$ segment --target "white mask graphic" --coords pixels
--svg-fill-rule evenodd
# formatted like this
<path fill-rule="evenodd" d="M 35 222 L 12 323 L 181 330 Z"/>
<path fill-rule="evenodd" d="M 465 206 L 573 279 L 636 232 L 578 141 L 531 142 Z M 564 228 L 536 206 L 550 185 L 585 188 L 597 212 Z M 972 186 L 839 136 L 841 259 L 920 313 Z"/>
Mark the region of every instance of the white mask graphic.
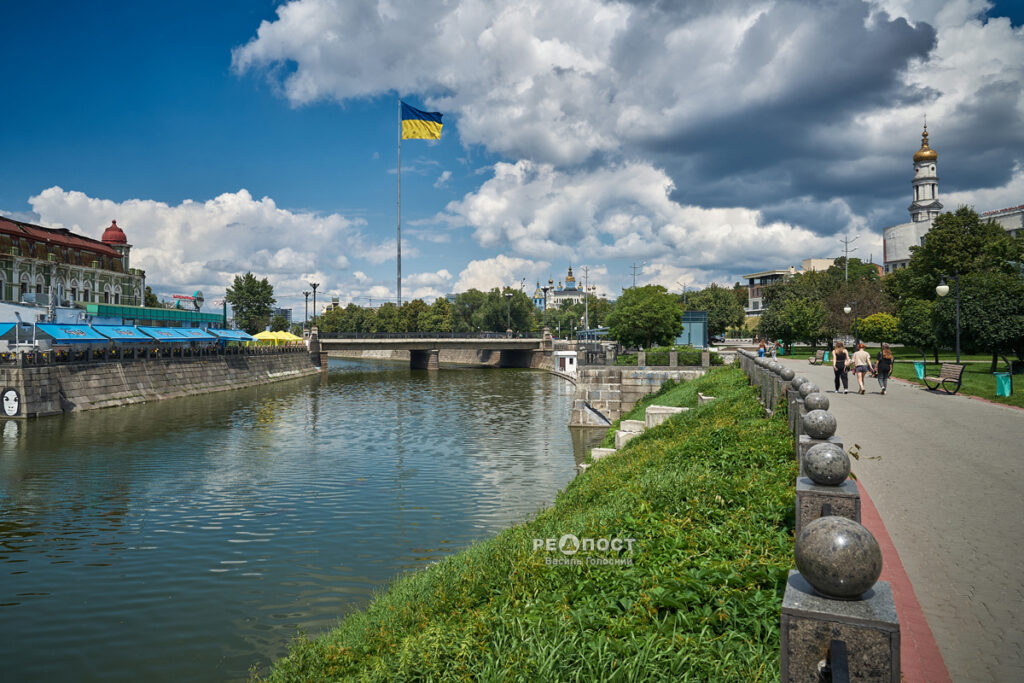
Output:
<path fill-rule="evenodd" d="M 2 399 L 3 409 L 5 416 L 14 416 L 18 414 L 20 406 L 20 399 L 18 393 L 13 389 L 9 389 L 3 392 Z"/>

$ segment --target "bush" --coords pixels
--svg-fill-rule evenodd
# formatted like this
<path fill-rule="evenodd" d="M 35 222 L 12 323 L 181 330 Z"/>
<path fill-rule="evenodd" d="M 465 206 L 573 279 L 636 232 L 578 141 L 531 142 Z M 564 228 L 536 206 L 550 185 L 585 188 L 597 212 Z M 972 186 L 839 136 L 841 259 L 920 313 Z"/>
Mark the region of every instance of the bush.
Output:
<path fill-rule="evenodd" d="M 654 347 L 646 352 L 646 366 L 669 366 L 669 353 L 672 347 L 665 346 L 663 347 Z M 689 346 L 677 347 L 679 365 L 701 366 L 701 351 L 703 350 Z M 637 353 L 618 354 L 615 366 L 637 366 Z M 715 352 L 710 352 L 710 365 L 715 366 L 720 366 L 724 364 L 720 355 Z"/>

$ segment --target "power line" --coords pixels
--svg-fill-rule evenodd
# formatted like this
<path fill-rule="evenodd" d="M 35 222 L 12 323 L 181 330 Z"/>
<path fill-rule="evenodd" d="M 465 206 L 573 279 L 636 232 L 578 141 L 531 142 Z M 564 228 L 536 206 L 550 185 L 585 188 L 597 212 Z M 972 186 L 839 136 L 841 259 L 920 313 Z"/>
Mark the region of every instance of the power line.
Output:
<path fill-rule="evenodd" d="M 638 270 L 642 271 L 643 266 L 646 265 L 646 261 L 641 261 L 639 265 L 635 262 L 631 265 L 632 271 L 632 285 L 635 289 L 636 285 L 636 276 Z"/>

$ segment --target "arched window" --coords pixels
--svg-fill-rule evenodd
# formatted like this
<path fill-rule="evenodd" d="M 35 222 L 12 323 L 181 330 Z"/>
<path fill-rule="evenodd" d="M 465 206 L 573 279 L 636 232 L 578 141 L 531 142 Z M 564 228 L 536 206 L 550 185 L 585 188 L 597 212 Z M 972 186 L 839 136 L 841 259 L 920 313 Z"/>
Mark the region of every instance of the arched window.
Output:
<path fill-rule="evenodd" d="M 116 305 L 120 305 L 121 301 L 121 289 L 119 285 L 115 286 L 113 294 L 113 303 Z"/>

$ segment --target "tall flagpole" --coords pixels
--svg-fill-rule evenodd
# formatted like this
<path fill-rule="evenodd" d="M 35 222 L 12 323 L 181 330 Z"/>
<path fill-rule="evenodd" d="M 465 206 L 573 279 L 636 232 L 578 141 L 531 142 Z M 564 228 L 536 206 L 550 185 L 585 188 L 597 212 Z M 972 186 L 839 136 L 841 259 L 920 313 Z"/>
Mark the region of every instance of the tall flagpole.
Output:
<path fill-rule="evenodd" d="M 398 151 L 397 174 L 398 184 L 397 211 L 397 302 L 400 308 L 402 304 L 402 283 L 401 260 L 401 178 L 400 174 L 401 162 L 402 118 L 401 101 L 399 96 L 398 103 Z"/>

